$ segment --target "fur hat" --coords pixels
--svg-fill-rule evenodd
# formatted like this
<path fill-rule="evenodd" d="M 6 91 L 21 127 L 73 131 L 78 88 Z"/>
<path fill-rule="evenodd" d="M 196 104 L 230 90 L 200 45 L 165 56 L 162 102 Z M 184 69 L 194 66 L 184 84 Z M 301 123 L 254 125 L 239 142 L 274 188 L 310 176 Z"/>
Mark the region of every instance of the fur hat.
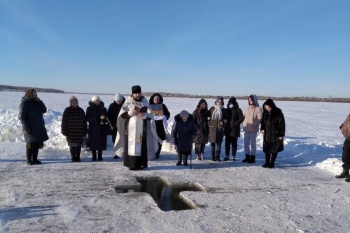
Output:
<path fill-rule="evenodd" d="M 70 104 L 72 101 L 76 101 L 74 102 L 78 103 L 78 99 L 74 96 L 71 96 L 69 102 L 70 100 Z"/>
<path fill-rule="evenodd" d="M 184 110 L 183 109 L 180 113 L 181 118 L 183 116 L 187 116 L 188 118 L 189 114 L 188 111 Z"/>
<path fill-rule="evenodd" d="M 115 93 L 114 100 L 115 102 L 119 102 L 118 101 L 122 102 L 123 100 L 123 96 L 118 93 L 116 95 Z"/>
<path fill-rule="evenodd" d="M 93 102 L 97 101 L 96 100 L 100 101 L 100 97 L 95 95 L 95 96 L 92 97 L 91 100 Z"/>
<path fill-rule="evenodd" d="M 27 97 L 31 99 L 33 99 L 33 92 L 37 90 L 34 90 L 36 89 L 30 88 L 26 90 L 25 95 Z"/>
<path fill-rule="evenodd" d="M 141 87 L 138 85 L 136 85 L 132 87 L 132 94 L 139 93 L 143 92 L 141 91 Z"/>

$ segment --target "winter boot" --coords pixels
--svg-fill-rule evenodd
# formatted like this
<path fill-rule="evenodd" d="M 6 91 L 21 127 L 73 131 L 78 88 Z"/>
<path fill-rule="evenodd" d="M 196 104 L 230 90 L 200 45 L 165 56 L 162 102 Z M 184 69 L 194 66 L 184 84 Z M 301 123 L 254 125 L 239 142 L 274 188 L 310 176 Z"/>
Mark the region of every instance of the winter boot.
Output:
<path fill-rule="evenodd" d="M 236 155 L 237 149 L 233 149 L 232 154 L 232 158 L 233 156 L 232 160 L 235 161 L 236 159 Z"/>
<path fill-rule="evenodd" d="M 200 157 L 199 153 L 198 155 L 197 153 L 195 159 L 197 160 L 201 160 Z"/>
<path fill-rule="evenodd" d="M 226 155 L 224 159 L 224 161 L 228 161 L 229 159 L 229 155 Z"/>
<path fill-rule="evenodd" d="M 177 161 L 176 166 L 178 166 L 182 164 L 182 154 L 178 153 L 178 163 Z"/>
<path fill-rule="evenodd" d="M 350 178 L 349 173 L 349 168 L 343 168 L 343 172 L 339 175 L 336 175 L 335 178 Z"/>
<path fill-rule="evenodd" d="M 269 166 L 269 168 L 274 168 L 275 164 L 275 161 L 277 157 L 277 152 L 275 155 L 273 152 Z"/>
<path fill-rule="evenodd" d="M 71 160 L 72 162 L 76 162 L 75 151 L 75 147 L 70 147 Z"/>
<path fill-rule="evenodd" d="M 265 164 L 262 165 L 263 168 L 268 168 L 270 164 L 270 154 L 267 154 L 266 152 L 265 157 Z"/>
<path fill-rule="evenodd" d="M 220 151 L 216 151 L 216 161 L 219 162 L 220 162 Z"/>
<path fill-rule="evenodd" d="M 33 165 L 32 158 L 32 150 L 30 149 L 26 149 L 27 164 L 29 165 Z"/>
<path fill-rule="evenodd" d="M 254 155 L 250 155 L 250 159 L 249 159 L 248 163 L 255 163 L 255 156 Z"/>
<path fill-rule="evenodd" d="M 246 156 L 244 160 L 241 161 L 243 162 L 248 162 L 250 159 L 250 155 L 246 154 Z"/>
<path fill-rule="evenodd" d="M 81 147 L 79 146 L 80 147 L 76 147 L 75 150 L 75 156 L 76 162 L 81 162 L 80 155 L 81 151 Z"/>
<path fill-rule="evenodd" d="M 34 148 L 33 150 L 32 148 L 33 154 L 33 164 L 41 164 L 41 161 L 37 159 L 39 150 L 38 148 Z"/>
<path fill-rule="evenodd" d="M 99 150 L 98 153 L 98 161 L 103 161 L 102 155 L 102 151 Z"/>
<path fill-rule="evenodd" d="M 215 152 L 215 144 L 212 144 L 211 147 L 211 151 L 212 159 L 210 160 L 215 161 L 216 161 Z"/>
<path fill-rule="evenodd" d="M 188 166 L 188 161 L 187 163 L 188 155 L 184 155 L 184 161 L 183 165 L 186 166 Z"/>
<path fill-rule="evenodd" d="M 92 161 L 96 161 L 96 150 L 95 150 L 93 151 L 92 152 Z"/>

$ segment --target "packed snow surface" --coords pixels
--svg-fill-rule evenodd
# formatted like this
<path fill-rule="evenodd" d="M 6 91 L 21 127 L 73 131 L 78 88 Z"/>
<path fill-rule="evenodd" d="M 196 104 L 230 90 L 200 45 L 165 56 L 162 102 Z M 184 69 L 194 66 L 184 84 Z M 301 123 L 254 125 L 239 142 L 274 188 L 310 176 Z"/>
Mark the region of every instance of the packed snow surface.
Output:
<path fill-rule="evenodd" d="M 23 93 L 17 92 L 1 92 L 0 107 L 0 232 L 350 232 L 349 212 L 350 200 L 350 184 L 341 179 L 337 179 L 333 176 L 341 172 L 341 153 L 344 139 L 340 133 L 339 126 L 349 114 L 350 103 L 338 103 L 288 102 L 275 101 L 276 105 L 282 109 L 286 120 L 285 150 L 279 154 L 274 169 L 267 169 L 260 167 L 264 162 L 264 155 L 262 151 L 262 137 L 258 134 L 257 147 L 257 160 L 255 164 L 248 164 L 240 162 L 244 158 L 243 143 L 243 131 L 238 142 L 237 161 L 217 162 L 210 161 L 210 145 L 206 145 L 204 161 L 192 160 L 192 168 L 183 166 L 175 166 L 176 157 L 173 145 L 165 142 L 159 160 L 149 161 L 149 168 L 142 171 L 131 171 L 122 165 L 122 159 L 114 159 L 113 145 L 109 137 L 108 148 L 103 154 L 104 162 L 91 162 L 91 152 L 86 150 L 82 152 L 82 163 L 71 163 L 66 139 L 60 132 L 61 121 L 63 112 L 68 105 L 70 94 L 37 93 L 49 109 L 44 117 L 50 139 L 39 153 L 42 165 L 27 166 L 25 162 L 25 144 L 18 115 L 18 109 Z M 174 187 L 181 184 L 202 186 L 203 191 L 181 191 L 181 197 L 194 205 L 194 209 L 178 211 L 162 211 L 149 194 L 140 192 L 116 193 L 115 188 L 141 185 L 137 182 L 136 177 L 150 178 L 159 177 Z M 173 123 L 173 117 L 183 109 L 193 112 L 197 105 L 199 99 L 180 98 L 163 98 L 171 114 L 168 127 L 170 131 Z M 85 110 L 92 95 L 82 94 L 75 94 L 81 107 Z M 113 99 L 113 95 L 100 95 L 107 108 Z M 237 100 L 244 113 L 247 106 L 247 100 Z M 214 99 L 207 99 L 210 108 L 214 103 Z M 221 157 L 225 155 L 223 142 Z M 259 100 L 261 106 L 264 100 Z"/>

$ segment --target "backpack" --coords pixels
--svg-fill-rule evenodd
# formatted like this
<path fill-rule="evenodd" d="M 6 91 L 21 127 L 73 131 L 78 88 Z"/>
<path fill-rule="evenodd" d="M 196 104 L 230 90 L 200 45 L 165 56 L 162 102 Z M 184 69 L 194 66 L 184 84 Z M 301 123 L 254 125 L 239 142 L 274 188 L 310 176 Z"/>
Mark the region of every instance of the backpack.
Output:
<path fill-rule="evenodd" d="M 350 140 L 350 113 L 342 125 L 341 130 L 342 133 L 344 137 L 348 140 Z"/>

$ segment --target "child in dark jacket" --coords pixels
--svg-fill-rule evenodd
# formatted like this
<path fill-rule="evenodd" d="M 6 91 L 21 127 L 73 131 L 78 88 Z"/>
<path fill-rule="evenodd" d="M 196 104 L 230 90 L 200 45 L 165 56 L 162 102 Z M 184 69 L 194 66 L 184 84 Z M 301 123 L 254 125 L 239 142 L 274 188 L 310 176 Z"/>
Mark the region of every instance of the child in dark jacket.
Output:
<path fill-rule="evenodd" d="M 178 156 L 178 162 L 175 164 L 178 166 L 182 164 L 182 157 L 183 159 L 183 165 L 188 166 L 187 159 L 189 154 L 190 156 L 191 154 L 192 148 L 193 138 L 196 132 L 196 128 L 194 123 L 193 120 L 193 115 L 189 114 L 185 109 L 178 114 L 174 117 L 174 124 L 172 128 L 172 137 L 173 137 L 177 152 Z"/>

